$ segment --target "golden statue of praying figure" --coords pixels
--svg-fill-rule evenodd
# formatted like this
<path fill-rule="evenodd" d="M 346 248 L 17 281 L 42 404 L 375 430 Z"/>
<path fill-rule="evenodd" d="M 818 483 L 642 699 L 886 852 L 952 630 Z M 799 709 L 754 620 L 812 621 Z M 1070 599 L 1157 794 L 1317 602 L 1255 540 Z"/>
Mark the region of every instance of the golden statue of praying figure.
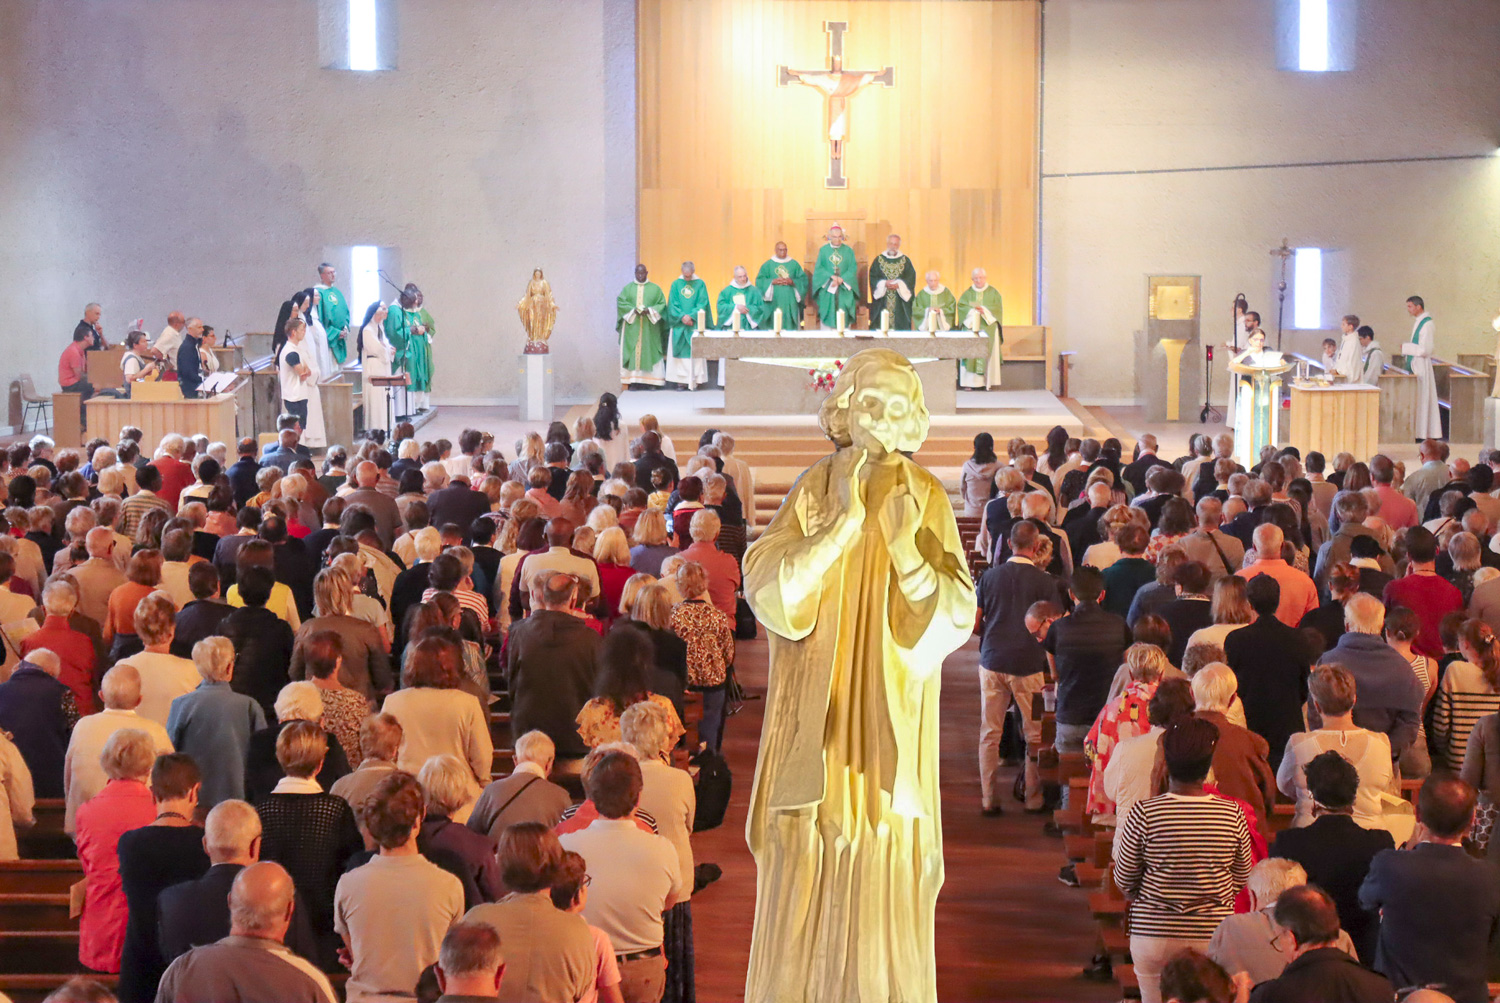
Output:
<path fill-rule="evenodd" d="M 940 671 L 944 658 L 971 636 L 977 601 L 946 489 L 937 478 L 902 453 L 918 449 L 930 426 L 920 381 L 908 359 L 888 349 L 870 349 L 850 357 L 819 413 L 819 423 L 838 449 L 803 473 L 770 525 L 743 558 L 747 600 L 769 632 L 770 671 L 764 725 L 747 826 L 748 843 L 757 864 L 757 899 L 746 991 L 747 1003 L 936 1001 L 933 913 L 943 877 L 938 767 Z"/>
<path fill-rule="evenodd" d="M 518 312 L 523 327 L 527 335 L 526 354 L 545 354 L 549 351 L 548 342 L 559 310 L 552 297 L 550 285 L 544 277 L 542 268 L 536 268 L 527 286 L 525 294 L 518 304 Z"/>

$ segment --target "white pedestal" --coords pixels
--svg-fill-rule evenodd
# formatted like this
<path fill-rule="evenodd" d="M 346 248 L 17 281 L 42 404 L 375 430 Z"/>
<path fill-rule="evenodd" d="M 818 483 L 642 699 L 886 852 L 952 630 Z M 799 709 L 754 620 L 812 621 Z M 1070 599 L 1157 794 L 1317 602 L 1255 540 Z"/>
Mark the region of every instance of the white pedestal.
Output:
<path fill-rule="evenodd" d="M 554 377 L 550 354 L 521 354 L 519 367 L 520 385 L 520 419 L 526 421 L 550 421 L 553 413 Z"/>
<path fill-rule="evenodd" d="M 1500 439 L 1500 397 L 1491 397 L 1484 399 L 1483 443 L 1486 448 L 1494 449 L 1497 445 L 1497 439 Z"/>

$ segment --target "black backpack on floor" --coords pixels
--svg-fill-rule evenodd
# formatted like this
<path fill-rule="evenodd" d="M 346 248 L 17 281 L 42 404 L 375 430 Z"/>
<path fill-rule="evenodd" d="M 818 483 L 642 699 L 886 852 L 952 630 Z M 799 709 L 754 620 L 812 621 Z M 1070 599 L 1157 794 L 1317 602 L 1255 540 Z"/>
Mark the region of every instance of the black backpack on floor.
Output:
<path fill-rule="evenodd" d="M 705 750 L 695 757 L 694 761 L 698 769 L 696 800 L 696 809 L 693 832 L 701 832 L 716 828 L 723 823 L 732 791 L 732 774 L 723 755 Z"/>

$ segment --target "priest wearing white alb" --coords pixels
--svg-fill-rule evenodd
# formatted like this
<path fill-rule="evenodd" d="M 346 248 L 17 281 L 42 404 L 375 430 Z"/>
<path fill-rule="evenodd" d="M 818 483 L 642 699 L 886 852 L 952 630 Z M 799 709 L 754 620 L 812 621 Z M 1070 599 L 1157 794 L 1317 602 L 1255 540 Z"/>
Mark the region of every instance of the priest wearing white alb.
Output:
<path fill-rule="evenodd" d="M 1416 443 L 1428 438 L 1442 439 L 1441 417 L 1432 360 L 1435 342 L 1435 323 L 1426 309 L 1423 299 L 1413 295 L 1406 302 L 1407 311 L 1414 319 L 1413 329 L 1409 342 L 1398 347 L 1395 354 L 1409 356 L 1412 374 L 1417 377 L 1417 398 L 1414 410 L 1415 424 L 1412 434 Z"/>

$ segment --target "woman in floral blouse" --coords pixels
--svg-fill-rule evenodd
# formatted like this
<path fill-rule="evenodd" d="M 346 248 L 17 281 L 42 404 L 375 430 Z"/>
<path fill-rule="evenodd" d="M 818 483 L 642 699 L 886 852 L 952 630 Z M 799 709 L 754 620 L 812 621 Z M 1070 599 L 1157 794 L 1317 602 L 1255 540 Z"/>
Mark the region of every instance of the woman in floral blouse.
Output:
<path fill-rule="evenodd" d="M 669 697 L 650 691 L 648 680 L 653 656 L 651 641 L 642 631 L 631 629 L 615 629 L 606 634 L 602 647 L 595 695 L 579 712 L 576 721 L 581 738 L 591 749 L 603 744 L 621 740 L 620 719 L 629 707 L 641 701 L 649 701 L 662 706 L 670 716 L 671 732 L 669 748 L 675 746 L 685 731 Z"/>
<path fill-rule="evenodd" d="M 1116 806 L 1104 793 L 1103 775 L 1113 751 L 1123 741 L 1150 731 L 1148 716 L 1149 703 L 1169 665 L 1165 652 L 1155 644 L 1136 643 L 1127 649 L 1124 657 L 1130 680 L 1120 696 L 1105 706 L 1085 739 L 1084 750 L 1091 763 L 1087 809 L 1100 822 L 1099 816 L 1113 816 Z"/>
<path fill-rule="evenodd" d="M 684 600 L 673 607 L 668 625 L 687 645 L 688 689 L 703 693 L 704 707 L 699 736 L 709 750 L 717 753 L 721 749 L 727 692 L 728 673 L 734 658 L 733 626 L 727 617 L 708 600 L 708 574 L 698 562 L 686 562 L 675 572 L 675 582 Z"/>
<path fill-rule="evenodd" d="M 358 764 L 362 757 L 359 738 L 360 724 L 373 710 L 373 703 L 360 691 L 344 686 L 340 680 L 340 668 L 342 661 L 342 643 L 337 631 L 323 630 L 314 633 L 306 640 L 303 652 L 304 665 L 318 691 L 322 703 L 324 727 L 335 736 L 351 764 Z"/>

